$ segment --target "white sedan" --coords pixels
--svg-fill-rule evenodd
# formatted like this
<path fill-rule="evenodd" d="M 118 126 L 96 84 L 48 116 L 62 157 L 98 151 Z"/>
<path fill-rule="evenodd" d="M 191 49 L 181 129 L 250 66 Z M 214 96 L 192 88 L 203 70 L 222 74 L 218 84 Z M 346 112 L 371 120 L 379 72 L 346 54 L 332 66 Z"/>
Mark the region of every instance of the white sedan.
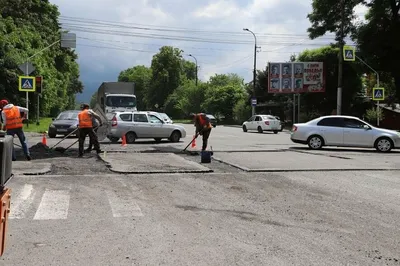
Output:
<path fill-rule="evenodd" d="M 280 131 L 281 125 L 280 120 L 276 119 L 274 116 L 270 115 L 257 115 L 253 116 L 242 124 L 242 128 L 245 133 L 249 130 L 256 130 L 260 133 L 263 133 L 263 131 L 272 131 L 276 134 Z"/>
<path fill-rule="evenodd" d="M 388 152 L 394 148 L 400 148 L 400 133 L 392 130 L 383 129 L 375 127 L 363 121 L 356 117 L 348 116 L 341 116 L 336 115 L 332 116 L 323 116 L 305 123 L 294 124 L 291 133 L 291 140 L 295 143 L 306 144 L 312 149 L 320 149 L 324 146 L 350 147 L 373 148 L 381 152 Z"/>

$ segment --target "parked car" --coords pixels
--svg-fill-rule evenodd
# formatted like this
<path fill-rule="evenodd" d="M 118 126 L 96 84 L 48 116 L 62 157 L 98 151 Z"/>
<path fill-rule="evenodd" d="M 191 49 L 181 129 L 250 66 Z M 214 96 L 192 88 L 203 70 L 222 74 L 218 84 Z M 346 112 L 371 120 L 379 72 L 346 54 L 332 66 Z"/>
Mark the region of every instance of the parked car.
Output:
<path fill-rule="evenodd" d="M 317 118 L 306 123 L 294 124 L 291 133 L 291 139 L 294 143 L 307 144 L 310 149 L 320 149 L 324 146 L 352 147 L 369 148 L 374 148 L 381 152 L 388 152 L 394 148 L 400 148 L 400 133 L 395 131 L 375 127 L 356 117 L 350 116 L 344 116 L 332 115 Z"/>
<path fill-rule="evenodd" d="M 165 113 L 159 113 L 161 117 L 166 124 L 173 124 L 173 122 L 171 118 Z"/>
<path fill-rule="evenodd" d="M 50 138 L 54 138 L 58 135 L 67 135 L 73 131 L 78 127 L 79 122 L 78 118 L 79 110 L 69 110 L 61 112 L 56 118 L 53 118 L 53 122 L 49 125 L 48 131 L 48 135 Z M 74 135 L 78 136 L 79 133 L 77 129 Z"/>
<path fill-rule="evenodd" d="M 280 121 L 280 127 L 279 131 L 282 132 L 283 131 L 284 123 L 284 121 L 283 123 L 279 116 L 274 116 L 276 119 Z"/>
<path fill-rule="evenodd" d="M 184 127 L 179 125 L 165 123 L 158 112 L 138 111 L 136 112 L 114 112 L 109 122 L 111 123 L 111 129 L 107 136 L 112 142 L 117 142 L 125 134 L 127 143 L 134 143 L 136 139 L 145 138 L 152 138 L 159 142 L 163 139 L 168 139 L 173 142 L 179 142 L 180 139 L 186 137 L 186 132 Z"/>
<path fill-rule="evenodd" d="M 263 131 L 273 131 L 275 135 L 276 134 L 280 131 L 281 126 L 280 124 L 280 120 L 277 120 L 274 116 L 270 115 L 255 115 L 250 118 L 242 124 L 242 128 L 245 133 L 249 130 L 256 130 L 260 133 L 263 133 Z"/>
<path fill-rule="evenodd" d="M 217 124 L 217 120 L 214 116 L 210 114 L 206 114 L 206 115 L 209 119 L 212 126 L 215 128 Z"/>

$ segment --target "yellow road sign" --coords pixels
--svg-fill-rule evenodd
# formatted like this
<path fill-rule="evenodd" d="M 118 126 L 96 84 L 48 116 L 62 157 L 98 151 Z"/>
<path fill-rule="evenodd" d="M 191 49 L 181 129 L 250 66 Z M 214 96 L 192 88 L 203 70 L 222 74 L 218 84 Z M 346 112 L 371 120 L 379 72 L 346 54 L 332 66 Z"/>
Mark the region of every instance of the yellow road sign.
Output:
<path fill-rule="evenodd" d="M 27 76 L 19 76 L 19 91 L 34 92 L 36 91 L 36 81 L 35 77 Z"/>

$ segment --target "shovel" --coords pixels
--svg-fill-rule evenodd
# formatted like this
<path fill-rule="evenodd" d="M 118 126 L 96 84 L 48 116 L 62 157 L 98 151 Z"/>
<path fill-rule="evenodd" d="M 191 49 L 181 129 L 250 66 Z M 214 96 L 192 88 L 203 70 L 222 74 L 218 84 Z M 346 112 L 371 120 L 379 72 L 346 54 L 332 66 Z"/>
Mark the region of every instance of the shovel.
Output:
<path fill-rule="evenodd" d="M 66 148 L 61 147 L 57 147 L 55 150 L 61 153 L 64 153 L 70 148 L 78 142 L 79 142 L 79 137 L 78 140 L 77 140 L 71 144 L 71 145 Z M 98 129 L 100 126 L 96 126 L 98 127 L 94 128 L 94 130 Z"/>
<path fill-rule="evenodd" d="M 70 136 L 74 134 L 72 133 L 75 133 L 78 129 L 77 127 L 76 129 L 72 131 L 72 132 L 67 135 L 57 143 L 49 149 L 51 150 L 57 146 L 59 144 Z"/>

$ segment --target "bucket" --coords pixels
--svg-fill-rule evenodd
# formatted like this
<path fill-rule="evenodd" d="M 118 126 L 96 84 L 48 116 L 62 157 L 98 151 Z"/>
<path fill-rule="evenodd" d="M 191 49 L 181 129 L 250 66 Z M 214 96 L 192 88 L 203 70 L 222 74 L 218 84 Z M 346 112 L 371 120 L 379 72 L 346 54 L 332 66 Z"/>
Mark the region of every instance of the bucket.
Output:
<path fill-rule="evenodd" d="M 201 154 L 201 163 L 211 163 L 211 157 L 213 153 L 214 152 L 208 151 L 202 151 Z"/>

